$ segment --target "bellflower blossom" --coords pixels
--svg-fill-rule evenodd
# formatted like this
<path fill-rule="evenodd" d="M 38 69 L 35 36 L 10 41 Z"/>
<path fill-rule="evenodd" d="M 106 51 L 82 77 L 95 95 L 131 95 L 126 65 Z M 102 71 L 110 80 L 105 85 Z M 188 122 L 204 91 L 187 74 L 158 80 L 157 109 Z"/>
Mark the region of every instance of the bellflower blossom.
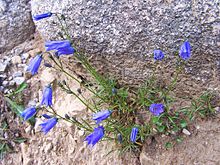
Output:
<path fill-rule="evenodd" d="M 54 117 L 49 119 L 43 123 L 40 124 L 41 128 L 42 126 L 41 131 L 44 132 L 44 134 L 47 134 L 57 123 L 58 119 Z"/>
<path fill-rule="evenodd" d="M 98 112 L 95 114 L 93 114 L 93 120 L 96 120 L 96 124 L 100 124 L 99 123 L 107 118 L 111 115 L 112 111 L 110 110 L 105 110 L 103 111 Z"/>
<path fill-rule="evenodd" d="M 40 66 L 42 59 L 42 55 L 36 55 L 30 62 L 28 66 L 26 71 L 32 73 L 30 74 L 35 75 L 37 72 Z"/>
<path fill-rule="evenodd" d="M 46 119 L 50 119 L 52 117 L 46 114 L 41 115 Z"/>
<path fill-rule="evenodd" d="M 119 133 L 118 135 L 118 139 L 119 143 L 122 143 L 123 141 L 122 135 Z"/>
<path fill-rule="evenodd" d="M 52 13 L 50 12 L 46 13 L 45 13 L 33 16 L 34 20 L 37 21 L 45 18 L 53 16 L 52 15 Z"/>
<path fill-rule="evenodd" d="M 48 51 L 52 50 L 56 50 L 56 55 L 58 56 L 63 55 L 67 55 L 74 54 L 75 50 L 71 45 L 70 41 L 66 40 L 62 40 L 64 41 L 47 41 L 45 44 L 46 50 Z"/>
<path fill-rule="evenodd" d="M 20 114 L 22 118 L 26 121 L 27 120 L 34 116 L 36 113 L 36 108 L 34 107 L 31 107 L 27 108 Z"/>
<path fill-rule="evenodd" d="M 51 85 L 50 85 L 46 87 L 43 92 L 43 97 L 42 98 L 41 105 L 51 106 L 52 104 L 52 89 Z"/>
<path fill-rule="evenodd" d="M 164 57 L 164 53 L 160 50 L 154 50 L 154 59 L 157 60 L 162 60 Z"/>
<path fill-rule="evenodd" d="M 130 141 L 134 143 L 135 141 L 136 143 L 136 139 L 138 132 L 138 128 L 134 127 L 133 126 L 130 136 Z"/>
<path fill-rule="evenodd" d="M 84 141 L 87 141 L 88 143 L 88 145 L 94 146 L 99 140 L 103 138 L 104 134 L 104 127 L 103 126 L 99 126 L 96 128 L 94 128 L 94 132 L 93 132 L 89 135 L 86 137 Z"/>
<path fill-rule="evenodd" d="M 186 60 L 190 58 L 191 54 L 191 49 L 190 44 L 187 40 L 186 42 L 184 42 L 181 46 L 179 53 L 180 57 L 184 60 Z"/>
<path fill-rule="evenodd" d="M 164 105 L 159 103 L 160 104 L 151 104 L 149 109 L 152 114 L 156 116 L 158 116 L 162 113 L 164 112 Z"/>
<path fill-rule="evenodd" d="M 113 95 L 117 94 L 117 89 L 116 88 L 112 88 L 112 94 L 115 94 Z"/>

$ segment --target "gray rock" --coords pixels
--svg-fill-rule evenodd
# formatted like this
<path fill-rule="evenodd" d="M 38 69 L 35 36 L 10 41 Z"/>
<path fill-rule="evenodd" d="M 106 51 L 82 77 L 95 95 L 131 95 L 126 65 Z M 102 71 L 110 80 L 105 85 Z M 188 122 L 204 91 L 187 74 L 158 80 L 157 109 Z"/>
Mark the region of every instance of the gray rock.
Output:
<path fill-rule="evenodd" d="M 24 68 L 28 66 L 25 64 L 18 64 L 19 69 L 20 68 Z"/>
<path fill-rule="evenodd" d="M 78 47 L 84 49 L 86 53 L 96 55 L 113 55 L 115 56 L 125 54 L 129 56 L 143 57 L 147 55 L 151 55 L 154 49 L 160 48 L 168 55 L 172 55 L 185 40 L 189 40 L 193 47 L 193 55 L 209 54 L 214 56 L 219 54 L 220 50 L 220 16 L 220 6 L 218 1 L 202 0 L 204 1 L 181 1 L 177 0 L 169 1 L 156 0 L 134 1 L 120 0 L 122 1 L 90 0 L 86 1 L 72 0 L 62 0 L 62 7 L 59 0 L 32 0 L 32 10 L 34 15 L 50 11 L 64 14 L 69 27 L 68 31 Z M 60 39 L 58 33 L 60 30 L 54 26 L 53 21 L 57 21 L 56 16 L 35 22 L 38 29 L 46 39 Z"/>
<path fill-rule="evenodd" d="M 27 60 L 30 56 L 30 54 L 26 53 L 25 53 L 21 55 L 21 59 L 23 60 Z"/>
<path fill-rule="evenodd" d="M 0 75 L 0 79 L 4 80 L 4 78 L 5 80 L 7 76 L 5 74 L 1 74 L 3 75 Z"/>
<path fill-rule="evenodd" d="M 174 53 L 179 52 L 179 46 L 186 40 L 190 41 L 192 48 L 192 57 L 189 61 L 186 67 L 188 78 L 182 81 L 181 87 L 177 88 L 177 95 L 189 95 L 193 97 L 211 86 L 214 78 L 220 80 L 220 65 L 216 65 L 219 61 L 220 43 L 220 10 L 218 1 L 210 0 L 197 1 L 161 0 L 129 1 L 125 0 L 118 1 L 112 0 L 108 1 L 104 0 L 90 0 L 86 1 L 78 0 L 62 0 L 62 7 L 59 0 L 32 0 L 32 11 L 33 15 L 50 11 L 64 14 L 69 28 L 68 29 L 76 47 L 92 57 L 91 60 L 100 73 L 104 74 L 108 73 L 118 79 L 121 84 L 136 86 L 148 79 L 154 65 L 152 55 L 154 49 L 161 49 L 165 54 L 166 58 L 161 64 L 162 69 L 157 72 L 160 76 L 161 82 L 170 82 L 175 66 Z M 51 17 L 35 22 L 39 31 L 46 40 L 56 40 L 61 39 L 58 34 L 61 31 L 53 24 L 53 20 L 57 22 L 56 16 Z M 69 64 L 71 69 L 74 65 Z M 197 85 L 200 84 L 202 88 Z"/>
<path fill-rule="evenodd" d="M 191 134 L 188 130 L 184 128 L 182 131 L 182 133 L 183 133 L 188 136 L 192 135 Z"/>
<path fill-rule="evenodd" d="M 5 94 L 9 93 L 9 89 L 4 89 L 4 94 Z"/>
<path fill-rule="evenodd" d="M 13 86 L 17 83 L 13 80 L 9 82 L 9 86 Z"/>
<path fill-rule="evenodd" d="M 10 81 L 14 78 L 11 76 L 7 79 Z"/>
<path fill-rule="evenodd" d="M 5 89 L 4 88 L 3 86 L 0 86 L 0 90 L 1 92 Z"/>
<path fill-rule="evenodd" d="M 20 71 L 18 71 L 14 73 L 13 75 L 14 79 L 16 77 L 22 77 L 23 73 Z"/>
<path fill-rule="evenodd" d="M 37 102 L 35 100 L 31 100 L 28 102 L 28 106 L 36 106 Z"/>
<path fill-rule="evenodd" d="M 3 81 L 2 85 L 5 87 L 10 83 L 7 81 Z"/>
<path fill-rule="evenodd" d="M 16 85 L 18 85 L 22 84 L 25 80 L 25 78 L 23 77 L 15 77 L 13 80 L 15 81 Z"/>
<path fill-rule="evenodd" d="M 0 62 L 0 73 L 4 73 L 7 67 L 7 64 Z"/>
<path fill-rule="evenodd" d="M 18 55 L 14 56 L 12 58 L 12 63 L 15 64 L 19 64 L 23 61 L 21 61 L 21 57 Z"/>
<path fill-rule="evenodd" d="M 0 54 L 7 50 L 9 50 L 15 46 L 30 38 L 32 33 L 34 33 L 35 29 L 31 16 L 30 6 L 29 4 L 29 0 L 18 0 L 20 1 L 14 0 L 0 0 L 0 35 L 1 33 L 0 40 Z"/>
<path fill-rule="evenodd" d="M 0 17 L 6 10 L 6 6 L 7 6 L 5 1 L 1 0 L 0 1 Z"/>

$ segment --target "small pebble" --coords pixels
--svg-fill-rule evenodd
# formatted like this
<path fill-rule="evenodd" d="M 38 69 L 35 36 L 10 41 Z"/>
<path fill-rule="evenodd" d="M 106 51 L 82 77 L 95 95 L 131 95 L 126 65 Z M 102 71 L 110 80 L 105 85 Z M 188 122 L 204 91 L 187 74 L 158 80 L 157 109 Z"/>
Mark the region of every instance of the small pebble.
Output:
<path fill-rule="evenodd" d="M 25 81 L 25 78 L 23 77 L 15 77 L 14 80 L 16 84 L 16 85 L 20 85 L 21 84 Z"/>
<path fill-rule="evenodd" d="M 191 134 L 188 130 L 184 128 L 182 131 L 182 133 L 183 133 L 188 136 L 192 135 Z"/>
<path fill-rule="evenodd" d="M 216 107 L 214 108 L 217 113 L 219 113 L 220 111 L 220 107 Z"/>
<path fill-rule="evenodd" d="M 3 81 L 2 84 L 5 88 L 9 83 L 8 81 Z"/>
<path fill-rule="evenodd" d="M 9 89 L 5 89 L 4 92 L 4 94 L 7 94 L 9 91 Z"/>
<path fill-rule="evenodd" d="M 10 81 L 14 78 L 11 76 L 7 79 Z"/>
<path fill-rule="evenodd" d="M 20 68 L 24 68 L 28 66 L 25 64 L 18 64 L 19 69 Z"/>
<path fill-rule="evenodd" d="M 4 87 L 2 86 L 0 86 L 0 91 L 3 91 L 4 89 Z"/>
<path fill-rule="evenodd" d="M 26 60 L 31 56 L 27 53 L 24 53 L 22 55 L 21 53 L 21 58 L 22 60 Z"/>
<path fill-rule="evenodd" d="M 7 67 L 7 64 L 5 64 L 1 62 L 0 65 L 0 72 L 3 73 L 4 73 Z"/>
<path fill-rule="evenodd" d="M 14 79 L 16 77 L 22 77 L 23 73 L 20 71 L 16 72 L 13 74 Z"/>
<path fill-rule="evenodd" d="M 15 66 L 15 64 L 20 64 L 22 61 L 20 56 L 16 55 L 17 56 L 12 57 L 12 62 Z"/>
<path fill-rule="evenodd" d="M 85 132 L 83 130 L 79 130 L 78 132 L 79 136 L 83 136 Z"/>
<path fill-rule="evenodd" d="M 13 86 L 17 83 L 13 80 L 9 82 L 9 86 Z"/>

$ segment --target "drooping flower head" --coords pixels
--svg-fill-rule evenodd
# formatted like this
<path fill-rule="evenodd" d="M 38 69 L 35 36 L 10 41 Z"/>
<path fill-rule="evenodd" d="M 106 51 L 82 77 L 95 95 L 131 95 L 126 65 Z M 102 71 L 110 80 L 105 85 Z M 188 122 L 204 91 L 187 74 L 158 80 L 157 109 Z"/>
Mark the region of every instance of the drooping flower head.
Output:
<path fill-rule="evenodd" d="M 123 139 L 121 134 L 120 133 L 116 136 L 118 136 L 118 139 L 119 143 L 122 143 Z"/>
<path fill-rule="evenodd" d="M 157 60 L 162 60 L 164 57 L 164 53 L 160 50 L 154 50 L 154 59 Z"/>
<path fill-rule="evenodd" d="M 182 59 L 185 60 L 189 59 L 191 56 L 191 50 L 190 43 L 187 41 L 183 43 L 180 48 L 179 54 Z"/>
<path fill-rule="evenodd" d="M 98 124 L 102 121 L 109 117 L 111 115 L 112 111 L 110 110 L 104 110 L 99 112 L 98 112 L 95 114 L 93 114 L 93 120 L 96 120 L 96 124 Z"/>
<path fill-rule="evenodd" d="M 43 123 L 40 124 L 41 128 L 42 126 L 41 131 L 44 132 L 44 134 L 47 134 L 57 123 L 58 119 L 54 117 L 49 119 Z"/>
<path fill-rule="evenodd" d="M 164 105 L 159 103 L 160 104 L 151 104 L 149 109 L 152 114 L 156 116 L 158 116 L 162 113 L 164 112 Z"/>
<path fill-rule="evenodd" d="M 36 113 L 36 108 L 34 107 L 31 107 L 27 108 L 20 114 L 22 118 L 26 121 L 27 120 L 34 116 Z"/>
<path fill-rule="evenodd" d="M 26 71 L 32 73 L 30 74 L 35 75 L 37 73 L 41 63 L 42 59 L 42 55 L 36 55 L 30 62 L 28 66 Z"/>
<path fill-rule="evenodd" d="M 86 137 L 84 141 L 87 141 L 88 143 L 88 145 L 94 146 L 97 142 L 103 138 L 104 134 L 104 127 L 102 126 L 98 126 L 98 127 L 94 129 L 94 130 L 91 134 Z"/>
<path fill-rule="evenodd" d="M 62 40 L 64 41 L 47 41 L 45 44 L 46 50 L 48 51 L 52 50 L 56 50 L 56 55 L 58 56 L 63 55 L 67 55 L 74 54 L 75 50 L 71 45 L 70 41 L 66 40 Z"/>
<path fill-rule="evenodd" d="M 52 13 L 50 12 L 46 13 L 45 13 L 33 16 L 34 20 L 37 21 L 45 18 L 53 16 L 52 15 Z"/>
<path fill-rule="evenodd" d="M 117 94 L 117 89 L 116 88 L 112 88 L 112 94 L 115 94 L 113 95 Z"/>
<path fill-rule="evenodd" d="M 41 105 L 51 106 L 52 104 L 52 89 L 51 85 L 47 86 L 46 86 L 43 92 L 43 97 L 42 98 Z"/>
<path fill-rule="evenodd" d="M 41 115 L 46 119 L 50 119 L 52 117 L 46 114 Z"/>
<path fill-rule="evenodd" d="M 136 143 L 136 140 L 138 132 L 138 128 L 134 127 L 133 126 L 130 136 L 130 141 L 134 143 L 135 141 Z"/>

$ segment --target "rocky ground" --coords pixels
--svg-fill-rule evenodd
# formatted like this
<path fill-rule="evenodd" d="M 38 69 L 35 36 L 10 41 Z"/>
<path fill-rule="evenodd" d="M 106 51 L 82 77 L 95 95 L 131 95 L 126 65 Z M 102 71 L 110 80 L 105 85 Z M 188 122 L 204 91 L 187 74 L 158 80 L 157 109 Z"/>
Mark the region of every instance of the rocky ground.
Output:
<path fill-rule="evenodd" d="M 205 120 L 199 120 L 188 129 L 183 135 L 184 141 L 170 149 L 164 149 L 164 143 L 170 138 L 165 136 L 156 137 L 147 141 L 142 150 L 140 156 L 128 153 L 122 157 L 116 152 L 111 153 L 110 155 L 106 156 L 108 152 L 115 148 L 114 143 L 101 142 L 93 148 L 88 148 L 83 141 L 85 132 L 77 129 L 73 126 L 64 122 L 59 122 L 53 130 L 46 135 L 42 134 L 39 130 L 39 124 L 43 119 L 38 119 L 35 128 L 35 134 L 28 124 L 22 124 L 18 118 L 12 118 L 12 114 L 8 116 L 12 128 L 17 127 L 22 135 L 30 139 L 26 142 L 15 146 L 14 152 L 6 155 L 0 160 L 0 164 L 5 165 L 62 165 L 109 165 L 113 164 L 118 165 L 154 165 L 175 164 L 194 165 L 216 165 L 220 164 L 220 146 L 219 142 L 220 138 L 220 128 L 219 124 L 220 120 L 218 115 L 214 118 L 209 118 Z M 30 79 L 28 79 L 25 73 L 25 69 L 31 57 L 43 49 L 43 42 L 37 33 L 33 40 L 27 41 L 10 51 L 3 54 L 0 63 L 0 76 L 1 84 L 0 88 L 3 93 L 9 93 L 11 89 L 25 81 L 29 84 L 29 89 L 26 96 L 25 105 L 36 104 L 41 97 L 43 87 L 49 82 L 64 79 L 63 75 L 57 74 L 52 70 L 41 67 L 39 74 Z M 91 113 L 74 97 L 66 94 L 59 89 L 55 89 L 54 96 L 54 107 L 61 116 L 68 114 L 71 116 L 83 116 L 88 119 Z M 77 83 L 65 78 L 70 83 L 72 88 L 76 90 L 80 87 Z M 90 97 L 90 93 L 84 92 L 84 97 Z M 5 112 L 9 113 L 9 109 Z"/>

